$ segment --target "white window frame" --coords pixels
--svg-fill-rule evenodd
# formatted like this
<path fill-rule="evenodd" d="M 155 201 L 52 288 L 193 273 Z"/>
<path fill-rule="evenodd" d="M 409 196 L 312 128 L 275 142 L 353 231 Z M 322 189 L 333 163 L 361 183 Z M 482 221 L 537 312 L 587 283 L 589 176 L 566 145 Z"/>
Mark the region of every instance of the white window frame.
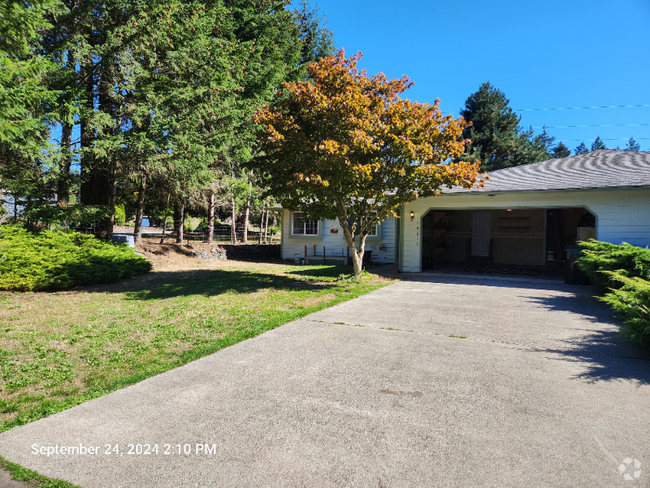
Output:
<path fill-rule="evenodd" d="M 316 233 L 296 233 L 294 225 L 296 218 L 302 218 L 303 212 L 291 212 L 291 236 L 296 237 L 305 237 L 309 238 L 320 237 L 321 222 L 317 220 L 304 219 L 304 225 L 303 230 L 306 230 L 307 224 L 309 222 L 311 223 L 316 222 Z"/>

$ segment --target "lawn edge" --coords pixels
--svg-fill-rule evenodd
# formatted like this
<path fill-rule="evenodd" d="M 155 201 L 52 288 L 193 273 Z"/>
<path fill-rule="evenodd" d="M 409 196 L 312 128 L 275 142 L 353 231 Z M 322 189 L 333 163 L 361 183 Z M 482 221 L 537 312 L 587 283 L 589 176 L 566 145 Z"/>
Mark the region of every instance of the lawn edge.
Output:
<path fill-rule="evenodd" d="M 47 477 L 29 469 L 25 468 L 18 464 L 9 461 L 0 455 L 0 468 L 8 472 L 14 480 L 28 483 L 36 488 L 81 488 L 80 486 L 72 484 L 63 480 Z"/>

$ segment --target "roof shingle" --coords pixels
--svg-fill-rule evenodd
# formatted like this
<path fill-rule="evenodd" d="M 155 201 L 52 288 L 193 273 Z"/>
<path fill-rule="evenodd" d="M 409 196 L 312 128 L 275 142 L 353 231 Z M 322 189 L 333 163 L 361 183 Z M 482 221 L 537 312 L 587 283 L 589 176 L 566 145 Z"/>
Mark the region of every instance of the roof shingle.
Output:
<path fill-rule="evenodd" d="M 564 190 L 579 189 L 650 187 L 650 153 L 621 150 L 602 149 L 580 155 L 546 161 L 499 170 L 488 173 L 490 180 L 486 180 L 484 188 L 475 188 L 468 190 L 459 187 L 444 191 L 444 193 L 528 191 Z"/>

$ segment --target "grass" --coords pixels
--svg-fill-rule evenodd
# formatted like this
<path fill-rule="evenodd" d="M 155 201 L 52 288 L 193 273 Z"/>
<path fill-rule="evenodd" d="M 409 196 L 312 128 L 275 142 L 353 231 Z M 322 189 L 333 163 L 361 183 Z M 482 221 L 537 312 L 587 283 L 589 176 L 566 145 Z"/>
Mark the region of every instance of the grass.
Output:
<path fill-rule="evenodd" d="M 209 268 L 178 271 L 158 271 L 120 283 L 53 293 L 0 293 L 0 432 L 47 416 L 186 363 L 309 314 L 384 286 L 391 281 L 366 274 L 357 282 L 341 274 L 346 268 L 331 266 L 291 266 L 276 264 L 226 262 L 211 264 Z"/>
<path fill-rule="evenodd" d="M 77 486 L 61 480 L 46 477 L 38 473 L 6 460 L 0 456 L 0 468 L 1 468 L 9 472 L 14 480 L 21 481 L 38 488 L 80 488 Z"/>

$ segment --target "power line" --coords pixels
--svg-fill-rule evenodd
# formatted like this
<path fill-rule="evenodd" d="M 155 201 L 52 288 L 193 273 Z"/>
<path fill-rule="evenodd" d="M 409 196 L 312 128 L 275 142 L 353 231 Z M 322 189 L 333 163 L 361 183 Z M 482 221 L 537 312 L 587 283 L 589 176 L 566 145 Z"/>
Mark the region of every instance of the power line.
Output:
<path fill-rule="evenodd" d="M 596 140 L 597 139 L 581 139 L 567 140 L 559 138 L 556 139 L 559 139 L 561 143 L 562 142 L 592 142 Z M 625 139 L 605 138 L 601 138 L 601 140 L 606 141 L 625 141 L 625 142 L 629 141 L 629 138 Z M 650 138 L 646 137 L 647 138 L 634 138 L 635 141 L 648 140 L 650 140 Z"/>
<path fill-rule="evenodd" d="M 650 126 L 650 124 L 646 123 L 639 124 L 606 124 L 584 125 L 578 125 L 556 126 L 547 126 L 533 127 L 533 129 L 556 129 L 579 128 L 586 128 L 609 127 L 641 127 Z"/>
<path fill-rule="evenodd" d="M 614 105 L 594 106 L 572 107 L 548 108 L 536 108 L 518 109 L 514 110 L 518 112 L 537 111 L 544 111 L 575 110 L 598 109 L 628 108 L 637 108 L 650 107 L 650 104 L 637 104 L 633 105 Z"/>

